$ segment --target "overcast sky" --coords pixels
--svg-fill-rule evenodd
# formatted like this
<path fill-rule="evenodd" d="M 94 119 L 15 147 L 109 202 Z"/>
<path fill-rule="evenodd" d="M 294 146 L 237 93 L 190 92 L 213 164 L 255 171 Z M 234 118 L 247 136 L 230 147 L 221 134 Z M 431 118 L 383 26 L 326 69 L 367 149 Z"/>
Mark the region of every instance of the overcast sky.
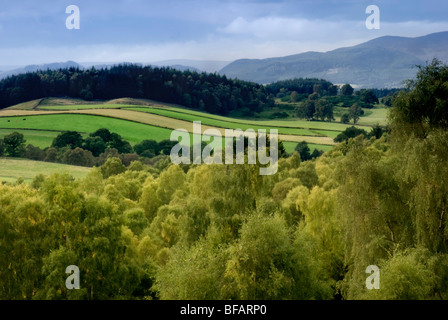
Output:
<path fill-rule="evenodd" d="M 217 60 L 230 61 L 241 58 L 262 58 L 282 56 L 309 51 L 326 51 L 344 46 L 354 45 L 383 35 L 420 36 L 435 32 L 448 31 L 448 1 L 444 0 L 281 0 L 191 0 L 166 0 L 162 1 L 142 0 L 38 0 L 0 0 L 0 67 L 68 61 L 85 62 L 151 62 L 170 59 Z M 380 30 L 368 30 L 365 25 L 367 5 L 379 6 L 381 19 Z M 80 10 L 80 30 L 70 30 L 66 29 L 66 8 L 70 5 L 77 5 Z"/>

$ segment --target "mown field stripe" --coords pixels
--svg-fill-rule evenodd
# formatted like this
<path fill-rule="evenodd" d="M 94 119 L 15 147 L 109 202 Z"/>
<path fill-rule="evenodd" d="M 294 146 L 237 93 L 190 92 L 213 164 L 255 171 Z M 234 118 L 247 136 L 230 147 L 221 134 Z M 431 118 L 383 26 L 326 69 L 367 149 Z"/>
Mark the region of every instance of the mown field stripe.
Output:
<path fill-rule="evenodd" d="M 317 130 L 324 130 L 341 132 L 352 125 L 349 125 L 332 122 L 318 122 L 294 119 L 288 120 L 249 120 L 227 117 L 194 110 L 184 107 L 152 102 L 148 102 L 144 105 L 122 104 L 104 102 L 104 103 L 95 104 L 51 105 L 40 105 L 37 110 L 56 111 L 76 110 L 95 109 L 127 109 L 136 111 L 140 111 L 162 115 L 164 115 L 159 112 L 163 112 L 173 114 L 181 114 L 173 117 L 179 119 L 183 119 L 181 115 L 196 116 L 201 118 L 227 122 L 247 125 L 259 127 L 263 126 L 290 129 Z M 370 125 L 355 125 L 358 127 L 367 127 Z"/>
<path fill-rule="evenodd" d="M 278 133 L 287 134 L 309 136 L 325 136 L 317 133 L 314 133 L 310 130 L 306 128 L 289 126 L 278 126 L 261 124 L 254 122 L 232 121 L 235 119 L 229 118 L 225 118 L 226 120 L 218 120 L 217 118 L 197 115 L 194 115 L 190 113 L 176 111 L 165 108 L 155 107 L 138 107 L 130 105 L 104 104 L 99 105 L 80 105 L 58 106 L 47 106 L 39 107 L 39 110 L 48 111 L 80 111 L 96 109 L 119 109 L 135 111 L 147 113 L 185 121 L 202 121 L 202 123 L 215 127 L 222 128 L 239 129 L 246 130 L 250 128 L 253 129 L 265 129 L 276 128 L 280 131 Z"/>
<path fill-rule="evenodd" d="M 269 125 L 264 125 L 257 123 L 243 123 L 235 121 L 230 121 L 218 120 L 211 118 L 183 113 L 178 112 L 169 110 L 164 110 L 157 108 L 131 108 L 127 107 L 126 110 L 130 110 L 158 115 L 176 119 L 181 120 L 193 122 L 194 121 L 200 121 L 204 124 L 220 128 L 240 129 L 244 130 L 251 129 L 257 130 L 258 129 L 278 129 L 279 133 L 284 134 L 298 135 L 307 136 L 324 136 L 313 132 L 309 129 L 304 128 L 288 127 L 284 127 Z"/>
<path fill-rule="evenodd" d="M 40 112 L 25 116 L 24 115 L 12 117 L 2 117 L 2 112 L 0 112 L 0 126 L 13 131 L 19 128 L 25 128 L 41 130 L 46 130 L 51 127 L 51 130 L 72 131 L 86 132 L 90 133 L 101 128 L 107 128 L 119 134 L 126 140 L 133 144 L 138 143 L 146 139 L 152 139 L 158 141 L 169 139 L 172 130 L 121 119 L 116 119 L 112 117 L 90 115 L 86 114 L 68 114 L 40 113 Z M 22 118 L 26 118 L 28 121 L 22 121 Z"/>

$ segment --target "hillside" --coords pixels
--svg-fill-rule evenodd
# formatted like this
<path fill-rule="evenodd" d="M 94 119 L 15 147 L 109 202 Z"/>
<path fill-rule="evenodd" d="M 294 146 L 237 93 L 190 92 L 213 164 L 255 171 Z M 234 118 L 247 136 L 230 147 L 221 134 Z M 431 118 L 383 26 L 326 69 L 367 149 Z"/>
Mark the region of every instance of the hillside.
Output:
<path fill-rule="evenodd" d="M 386 88 L 401 87 L 404 80 L 414 77 L 417 70 L 415 66 L 423 64 L 435 57 L 443 61 L 448 61 L 448 32 L 442 32 L 421 37 L 413 38 L 385 36 L 351 47 L 341 48 L 324 53 L 318 52 L 308 52 L 290 56 L 257 60 L 244 59 L 235 61 L 222 69 L 219 73 L 229 77 L 266 84 L 276 81 L 293 78 L 322 78 L 337 84 L 349 83 L 358 87 L 371 88 Z"/>
<path fill-rule="evenodd" d="M 49 175 L 58 172 L 66 172 L 75 178 L 78 179 L 84 178 L 91 169 L 85 167 L 75 166 L 63 164 L 35 161 L 22 159 L 0 158 L 0 182 L 14 182 L 21 177 L 26 182 L 31 182 L 34 177 L 40 174 Z"/>
<path fill-rule="evenodd" d="M 107 128 L 112 132 L 117 133 L 133 146 L 144 140 L 150 139 L 159 142 L 169 139 L 172 130 L 182 128 L 192 133 L 192 121 L 201 121 L 203 130 L 215 128 L 224 134 L 224 129 L 277 129 L 286 152 L 292 153 L 299 142 L 306 141 L 312 151 L 314 149 L 328 151 L 335 145 L 334 138 L 353 124 L 343 124 L 339 122 L 344 108 L 335 108 L 336 122 L 316 121 L 308 121 L 291 117 L 283 119 L 273 119 L 269 117 L 254 118 L 244 117 L 239 118 L 221 116 L 195 110 L 178 105 L 163 103 L 154 100 L 125 98 L 102 101 L 86 101 L 79 99 L 57 98 L 46 98 L 16 105 L 0 111 L 0 139 L 13 132 L 23 133 L 27 144 L 31 144 L 42 149 L 49 147 L 57 135 L 65 131 L 79 131 L 85 138 L 90 133 L 102 128 Z M 373 126 L 377 124 L 385 125 L 387 109 L 377 106 L 372 109 L 364 109 L 365 113 L 356 124 L 358 128 L 370 131 Z M 284 108 L 282 103 L 271 111 L 277 111 Z"/>
<path fill-rule="evenodd" d="M 151 100 L 126 98 L 92 103 L 77 99 L 45 98 L 39 104 L 35 101 L 14 106 L 0 111 L 0 138 L 12 132 L 17 131 L 23 133 L 28 142 L 43 148 L 48 147 L 57 134 L 66 130 L 72 130 L 84 133 L 92 132 L 103 127 L 118 133 L 133 145 L 145 139 L 152 139 L 159 141 L 169 138 L 171 130 L 182 128 L 192 133 L 192 121 L 201 121 L 203 130 L 215 128 L 224 133 L 224 128 L 243 129 L 278 129 L 279 134 L 288 152 L 292 152 L 299 141 L 307 141 L 311 147 L 327 151 L 334 145 L 333 138 L 349 126 L 345 124 L 291 119 L 280 120 L 264 119 L 255 120 L 231 118 L 198 111 L 176 105 L 163 103 Z M 368 130 L 371 125 L 370 117 L 375 115 L 371 113 L 366 113 L 366 117 L 362 118 L 359 124 Z"/>

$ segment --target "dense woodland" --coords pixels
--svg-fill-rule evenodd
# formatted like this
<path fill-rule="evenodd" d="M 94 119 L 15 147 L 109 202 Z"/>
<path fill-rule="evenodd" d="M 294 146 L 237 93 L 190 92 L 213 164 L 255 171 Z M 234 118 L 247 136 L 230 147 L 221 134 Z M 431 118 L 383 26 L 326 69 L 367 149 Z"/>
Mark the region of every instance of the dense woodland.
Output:
<path fill-rule="evenodd" d="M 92 169 L 85 179 L 76 181 L 68 175 L 37 176 L 30 186 L 20 183 L 0 186 L 0 299 L 448 299 L 448 127 L 448 66 L 435 62 L 419 70 L 417 79 L 394 99 L 389 132 L 378 139 L 361 135 L 344 142 L 315 160 L 301 161 L 299 154 L 279 159 L 279 172 L 272 176 L 260 176 L 257 165 L 194 165 L 181 167 L 167 163 L 156 168 L 146 166 L 135 160 L 127 169 L 118 158 L 110 157 L 102 167 Z M 65 268 L 76 264 L 81 270 L 81 289 L 69 291 L 65 286 Z M 366 267 L 377 264 L 381 271 L 381 290 L 366 290 Z"/>
<path fill-rule="evenodd" d="M 227 115 L 231 110 L 246 109 L 253 112 L 258 112 L 265 108 L 273 105 L 273 99 L 269 99 L 262 85 L 238 80 L 232 80 L 220 75 L 177 70 L 170 68 L 162 68 L 144 67 L 136 65 L 119 65 L 106 69 L 93 69 L 84 70 L 72 68 L 66 69 L 41 71 L 11 76 L 0 81 L 0 109 L 23 102 L 46 97 L 66 97 L 79 98 L 87 100 L 106 100 L 125 97 L 152 99 L 169 103 L 175 103 L 216 114 Z"/>

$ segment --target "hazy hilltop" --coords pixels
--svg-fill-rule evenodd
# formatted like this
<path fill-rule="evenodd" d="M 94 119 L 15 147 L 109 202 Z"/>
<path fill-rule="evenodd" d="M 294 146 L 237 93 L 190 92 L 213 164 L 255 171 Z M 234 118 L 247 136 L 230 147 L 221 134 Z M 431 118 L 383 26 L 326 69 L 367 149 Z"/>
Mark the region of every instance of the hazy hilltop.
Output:
<path fill-rule="evenodd" d="M 167 60 L 155 62 L 151 63 L 151 65 L 159 66 L 160 67 L 165 66 L 169 66 L 181 70 L 185 70 L 187 69 L 191 71 L 206 72 L 210 73 L 219 72 L 223 68 L 228 65 L 231 61 L 204 60 L 203 60 L 176 59 L 174 60 Z"/>
<path fill-rule="evenodd" d="M 90 62 L 78 63 L 73 61 L 50 63 L 46 64 L 22 66 L 13 68 L 8 68 L 2 72 L 0 69 L 0 80 L 9 76 L 30 72 L 33 72 L 41 70 L 55 70 L 68 68 L 72 67 L 82 69 L 94 67 L 95 69 L 110 68 L 117 65 L 132 64 L 145 66 L 168 67 L 182 71 L 192 71 L 200 73 L 203 72 L 214 73 L 220 70 L 230 63 L 230 61 L 199 60 L 194 60 L 178 59 L 176 60 L 168 60 L 149 63 L 141 63 L 119 62 L 114 63 L 94 62 Z"/>
<path fill-rule="evenodd" d="M 0 79 L 6 78 L 7 77 L 13 75 L 30 72 L 33 72 L 41 70 L 55 70 L 69 68 L 73 67 L 76 68 L 84 68 L 81 65 L 73 61 L 69 61 L 65 62 L 61 62 L 45 64 L 37 65 L 29 65 L 27 66 L 1 72 L 0 73 Z"/>
<path fill-rule="evenodd" d="M 280 80 L 300 77 L 307 78 L 322 78 L 335 83 L 349 83 L 361 87 L 401 87 L 404 80 L 414 77 L 417 70 L 415 65 L 420 65 L 436 57 L 443 61 L 448 61 L 448 31 L 415 38 L 388 36 L 381 37 L 352 47 L 341 48 L 327 52 L 309 52 L 283 57 L 264 59 L 244 59 L 235 61 L 222 69 L 220 73 L 230 77 L 264 84 Z"/>

